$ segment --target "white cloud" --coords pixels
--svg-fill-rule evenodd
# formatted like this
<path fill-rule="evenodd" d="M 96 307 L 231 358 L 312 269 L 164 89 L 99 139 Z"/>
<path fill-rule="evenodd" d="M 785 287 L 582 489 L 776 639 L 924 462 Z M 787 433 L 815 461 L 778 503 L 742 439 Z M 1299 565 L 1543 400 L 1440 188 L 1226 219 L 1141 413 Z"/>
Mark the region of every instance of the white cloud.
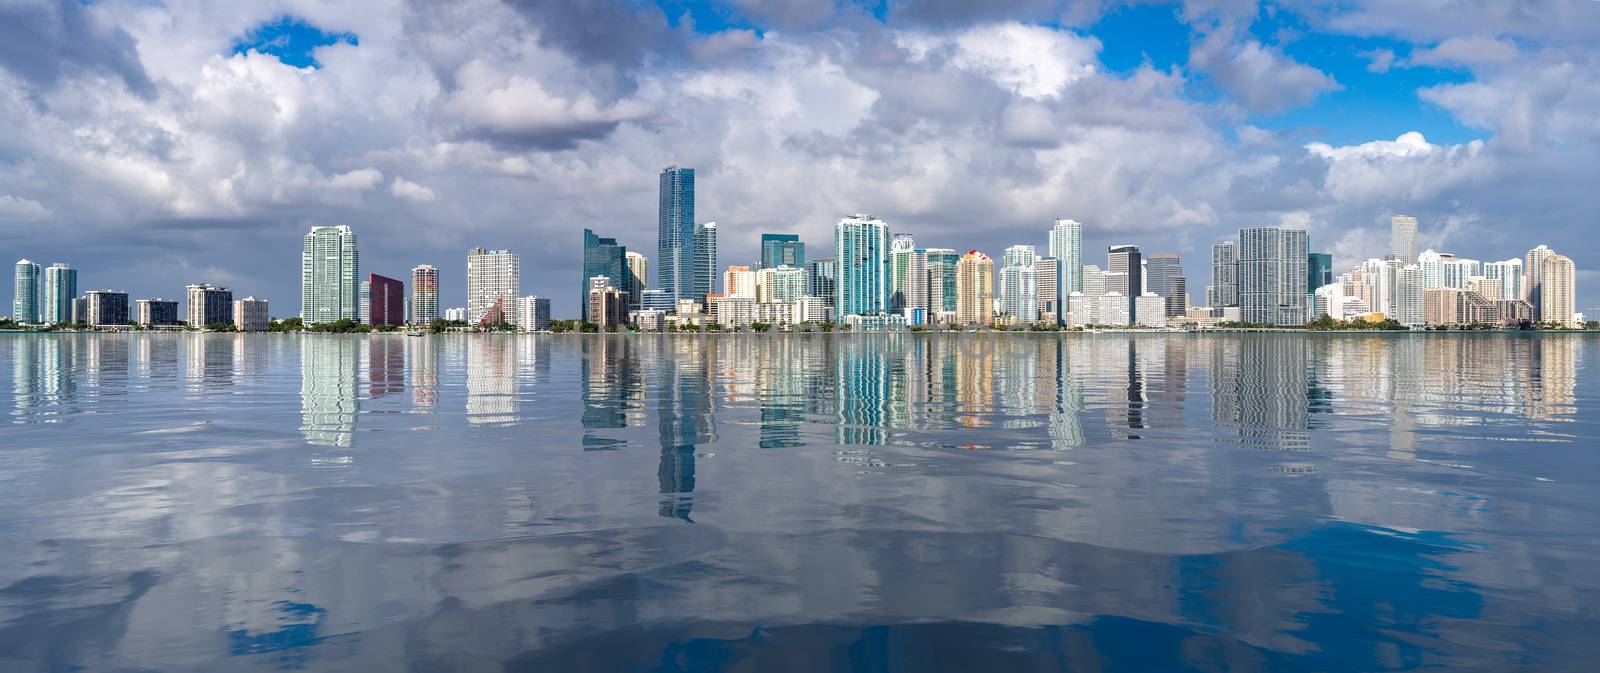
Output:
<path fill-rule="evenodd" d="M 327 186 L 333 189 L 340 190 L 366 191 L 374 188 L 383 182 L 384 176 L 380 171 L 370 168 L 363 168 L 336 175 L 327 180 Z"/>
<path fill-rule="evenodd" d="M 0 195 L 0 221 L 34 221 L 44 219 L 51 215 L 51 211 L 37 201 L 31 199 L 9 195 Z"/>
<path fill-rule="evenodd" d="M 950 66 L 988 76 L 1013 93 L 1026 98 L 1039 99 L 1057 96 L 1068 85 L 1094 73 L 1098 63 L 1099 41 L 1067 31 L 1012 22 L 985 25 L 967 29 L 951 35 L 924 33 L 902 33 L 897 37 L 899 44 L 920 60 L 933 52 L 949 52 L 948 62 Z"/>
<path fill-rule="evenodd" d="M 394 196 L 408 200 L 421 203 L 432 202 L 436 200 L 436 195 L 432 190 L 420 184 L 396 176 L 391 186 L 391 191 Z"/>
<path fill-rule="evenodd" d="M 1311 103 L 1322 93 L 1342 88 L 1332 77 L 1316 69 L 1297 62 L 1277 49 L 1252 40 L 1236 43 L 1221 37 L 1219 33 L 1209 37 L 1191 51 L 1191 63 L 1213 77 L 1220 87 L 1249 109 L 1264 113 L 1276 113 Z"/>
<path fill-rule="evenodd" d="M 1450 38 L 1433 47 L 1414 50 L 1409 61 L 1415 65 L 1456 65 L 1479 66 L 1509 63 L 1517 59 L 1520 53 L 1515 44 L 1508 40 L 1483 37 L 1472 37 L 1468 38 Z"/>
<path fill-rule="evenodd" d="M 1369 61 L 1367 68 L 1369 72 L 1380 74 L 1387 73 L 1391 68 L 1395 62 L 1396 58 L 1395 52 L 1389 49 L 1380 48 L 1369 51 L 1362 51 L 1357 54 Z"/>
<path fill-rule="evenodd" d="M 1483 141 L 1472 141 L 1461 145 L 1443 146 L 1430 144 L 1421 133 L 1408 132 L 1391 141 L 1381 140 L 1348 146 L 1336 147 L 1321 142 L 1305 145 L 1307 152 L 1328 161 L 1325 188 L 1331 197 L 1354 202 L 1379 202 L 1404 203 L 1433 197 L 1448 189 L 1479 181 L 1486 177 L 1489 166 L 1479 158 L 1484 148 Z"/>

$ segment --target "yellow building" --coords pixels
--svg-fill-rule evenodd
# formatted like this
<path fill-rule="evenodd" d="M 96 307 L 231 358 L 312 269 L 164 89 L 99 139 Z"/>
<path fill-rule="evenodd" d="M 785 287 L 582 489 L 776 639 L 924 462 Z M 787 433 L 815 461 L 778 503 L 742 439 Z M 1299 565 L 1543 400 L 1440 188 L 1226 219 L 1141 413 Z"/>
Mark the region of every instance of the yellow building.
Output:
<path fill-rule="evenodd" d="M 979 251 L 971 250 L 960 258 L 956 263 L 957 322 L 961 324 L 977 324 L 988 325 L 992 323 L 994 313 L 993 296 L 993 284 L 994 266 L 991 259 Z"/>

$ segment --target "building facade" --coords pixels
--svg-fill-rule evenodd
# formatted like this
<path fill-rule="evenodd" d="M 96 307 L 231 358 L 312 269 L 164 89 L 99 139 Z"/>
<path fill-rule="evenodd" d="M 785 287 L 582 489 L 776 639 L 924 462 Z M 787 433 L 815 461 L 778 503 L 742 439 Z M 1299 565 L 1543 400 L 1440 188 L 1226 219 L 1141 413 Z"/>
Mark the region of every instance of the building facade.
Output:
<path fill-rule="evenodd" d="M 936 315 L 955 312 L 957 303 L 956 266 L 961 256 L 956 250 L 945 248 L 929 248 L 924 250 L 928 272 L 929 302 L 930 313 Z"/>
<path fill-rule="evenodd" d="M 404 281 L 370 273 L 367 281 L 369 297 L 368 324 L 375 326 L 400 326 L 406 323 Z"/>
<path fill-rule="evenodd" d="M 956 310 L 956 319 L 959 324 L 991 325 L 993 321 L 994 311 L 993 290 L 994 264 L 988 256 L 976 250 L 971 250 L 962 256 L 956 266 L 957 305 Z"/>
<path fill-rule="evenodd" d="M 135 301 L 135 311 L 134 322 L 144 326 L 170 326 L 179 324 L 179 310 L 177 301 L 158 298 L 144 299 Z"/>
<path fill-rule="evenodd" d="M 1403 215 L 1396 215 L 1391 217 L 1391 257 L 1405 264 L 1415 263 L 1418 259 L 1419 254 L 1418 245 L 1418 225 L 1416 217 Z"/>
<path fill-rule="evenodd" d="M 999 271 L 999 292 L 998 313 L 1017 323 L 1031 323 L 1038 321 L 1037 298 L 1037 280 L 1035 265 L 1038 259 L 1034 247 L 1030 245 L 1015 245 L 1007 248 L 1002 255 Z"/>
<path fill-rule="evenodd" d="M 760 239 L 760 251 L 759 268 L 774 268 L 782 266 L 788 266 L 794 268 L 805 268 L 806 264 L 804 244 L 796 234 L 779 234 L 763 233 Z"/>
<path fill-rule="evenodd" d="M 481 247 L 469 249 L 467 265 L 467 322 L 475 324 L 481 322 L 486 314 L 497 308 L 503 316 L 509 316 L 513 311 L 513 304 L 520 293 L 520 264 L 518 255 L 505 250 L 487 250 Z"/>
<path fill-rule="evenodd" d="M 599 236 L 586 227 L 583 231 L 583 260 L 580 281 L 580 297 L 584 300 L 579 303 L 583 308 L 580 318 L 587 320 L 587 300 L 589 289 L 589 279 L 598 276 L 603 276 L 609 279 L 614 287 L 625 291 L 628 285 L 626 257 L 627 252 L 625 247 L 617 243 L 615 238 Z"/>
<path fill-rule="evenodd" d="M 410 322 L 414 325 L 426 325 L 440 317 L 439 292 L 439 270 L 430 265 L 422 264 L 411 269 L 411 287 Z"/>
<path fill-rule="evenodd" d="M 1059 295 L 1060 288 L 1059 275 L 1062 266 L 1057 259 L 1049 257 L 1036 259 L 1034 267 L 1036 284 L 1035 294 L 1037 311 L 1040 320 L 1058 323 L 1065 317 L 1061 310 Z"/>
<path fill-rule="evenodd" d="M 890 243 L 888 225 L 879 219 L 867 214 L 859 214 L 843 218 L 835 225 L 834 244 L 836 265 L 835 308 L 836 321 L 851 315 L 876 315 L 890 310 L 888 280 L 888 250 Z"/>
<path fill-rule="evenodd" d="M 1575 289 L 1575 265 L 1571 259 L 1562 255 L 1552 253 L 1544 258 L 1542 264 L 1539 313 L 1539 320 L 1571 328 L 1581 327 L 1576 318 Z"/>
<path fill-rule="evenodd" d="M 1179 255 L 1175 253 L 1152 253 L 1145 258 L 1144 282 L 1146 293 L 1162 297 L 1163 301 L 1163 316 L 1168 317 L 1184 316 L 1188 308 L 1187 285 Z M 1141 320 L 1146 317 L 1140 315 Z"/>
<path fill-rule="evenodd" d="M 527 296 L 519 299 L 517 303 L 517 318 L 515 322 L 520 329 L 526 332 L 545 331 L 550 329 L 551 321 L 550 302 L 549 298 L 537 296 Z"/>
<path fill-rule="evenodd" d="M 40 321 L 44 324 L 72 323 L 72 304 L 77 295 L 77 270 L 64 263 L 57 262 L 42 271 L 42 291 L 40 301 Z"/>
<path fill-rule="evenodd" d="M 718 272 L 718 226 L 714 221 L 696 225 L 694 232 L 694 272 L 692 282 L 693 298 L 704 303 L 706 296 L 717 291 L 715 285 Z"/>
<path fill-rule="evenodd" d="M 12 311 L 12 321 L 22 324 L 39 324 L 41 317 L 40 304 L 41 286 L 41 267 L 27 259 L 18 260 L 15 267 L 14 286 L 14 297 Z"/>
<path fill-rule="evenodd" d="M 202 283 L 186 285 L 186 321 L 190 328 L 203 328 L 215 324 L 228 324 L 234 322 L 234 305 L 233 294 L 228 288 Z"/>
<path fill-rule="evenodd" d="M 1234 241 L 1211 245 L 1212 284 L 1207 287 L 1206 303 L 1213 308 L 1239 306 L 1238 289 L 1238 246 Z"/>
<path fill-rule="evenodd" d="M 110 290 L 96 290 L 85 293 L 87 304 L 87 324 L 98 327 L 126 327 L 130 322 L 128 293 Z"/>
<path fill-rule="evenodd" d="M 258 332 L 267 330 L 270 322 L 269 306 L 266 300 L 251 296 L 243 299 L 235 300 L 232 307 L 232 320 L 236 329 L 241 332 Z"/>
<path fill-rule="evenodd" d="M 359 259 L 356 236 L 348 225 L 313 227 L 304 238 L 302 266 L 301 318 L 306 325 L 329 323 L 342 319 L 354 321 L 359 319 Z"/>
<path fill-rule="evenodd" d="M 622 290 L 627 294 L 630 307 L 636 309 L 643 305 L 643 293 L 648 287 L 648 260 L 644 255 L 629 250 L 625 255 L 625 276 Z"/>
<path fill-rule="evenodd" d="M 1082 292 L 1083 249 L 1082 244 L 1082 224 L 1072 219 L 1057 219 L 1049 234 L 1048 241 L 1048 256 L 1057 260 L 1060 267 L 1057 273 L 1059 285 L 1056 296 L 1069 297 L 1074 292 Z"/>
<path fill-rule="evenodd" d="M 755 272 L 755 299 L 762 303 L 792 302 L 806 295 L 806 273 L 803 269 L 787 266 L 761 268 Z"/>
<path fill-rule="evenodd" d="M 1308 296 L 1306 263 L 1309 258 L 1307 231 L 1272 227 L 1240 229 L 1239 246 L 1239 291 L 1242 320 L 1247 323 L 1273 325 L 1302 325 L 1308 321 Z"/>
<path fill-rule="evenodd" d="M 832 257 L 809 261 L 806 266 L 807 274 L 807 295 L 819 298 L 827 302 L 830 307 L 834 306 L 836 295 L 837 267 L 836 260 Z"/>
<path fill-rule="evenodd" d="M 693 282 L 696 259 L 694 255 L 695 231 L 695 169 L 670 166 L 662 171 L 659 177 L 658 251 L 656 258 L 657 270 L 657 286 L 675 299 L 694 299 Z"/>

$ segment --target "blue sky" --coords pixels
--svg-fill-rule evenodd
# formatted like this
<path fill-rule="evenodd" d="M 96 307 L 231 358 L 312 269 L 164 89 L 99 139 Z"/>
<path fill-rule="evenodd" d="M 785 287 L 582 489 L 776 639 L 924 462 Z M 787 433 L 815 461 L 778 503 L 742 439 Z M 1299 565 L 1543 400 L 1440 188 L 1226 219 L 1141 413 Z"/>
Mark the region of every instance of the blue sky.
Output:
<path fill-rule="evenodd" d="M 419 262 L 441 268 L 445 304 L 460 304 L 467 247 L 509 248 L 523 254 L 523 293 L 553 296 L 558 314 L 575 310 L 579 233 L 586 226 L 653 257 L 656 172 L 674 162 L 699 169 L 699 219 L 719 221 L 724 265 L 752 261 L 761 232 L 798 232 L 819 257 L 840 214 L 871 211 L 926 245 L 997 252 L 1014 243 L 1041 246 L 1054 217 L 1084 221 L 1090 248 L 1123 241 L 1182 254 L 1194 295 L 1204 293 L 1206 247 L 1252 225 L 1302 226 L 1340 268 L 1385 252 L 1390 214 L 1418 215 L 1424 244 L 1478 260 L 1515 257 L 1541 242 L 1574 257 L 1580 270 L 1580 304 L 1600 303 L 1588 242 L 1600 204 L 1600 137 L 1592 125 L 1600 91 L 1600 3 L 1578 0 L 1082 1 L 588 0 L 361 1 L 161 4 L 140 0 L 57 3 L 29 0 L 0 7 L 0 82 L 0 247 L 35 260 L 75 264 L 84 287 L 120 287 L 141 296 L 177 295 L 188 282 L 215 282 L 270 299 L 280 316 L 296 311 L 299 237 L 312 225 L 351 224 L 361 237 L 363 270 L 400 278 Z"/>

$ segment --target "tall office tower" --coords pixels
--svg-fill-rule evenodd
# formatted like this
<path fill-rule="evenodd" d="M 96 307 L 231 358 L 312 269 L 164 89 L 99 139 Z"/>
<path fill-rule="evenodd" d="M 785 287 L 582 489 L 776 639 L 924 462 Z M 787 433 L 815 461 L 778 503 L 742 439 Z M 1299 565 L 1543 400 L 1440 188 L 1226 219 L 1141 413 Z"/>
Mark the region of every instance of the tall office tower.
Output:
<path fill-rule="evenodd" d="M 1238 246 L 1232 242 L 1211 245 L 1212 284 L 1208 286 L 1206 302 L 1210 307 L 1217 308 L 1238 306 Z"/>
<path fill-rule="evenodd" d="M 781 266 L 787 266 L 795 268 L 805 268 L 805 247 L 796 234 L 769 234 L 763 233 L 760 239 L 760 253 L 759 268 L 773 268 Z"/>
<path fill-rule="evenodd" d="M 405 324 L 405 293 L 403 281 L 376 274 L 370 274 L 366 282 L 369 288 L 369 314 L 367 324 L 375 326 L 399 326 Z"/>
<path fill-rule="evenodd" d="M 159 298 L 136 300 L 133 321 L 143 326 L 160 326 L 175 325 L 179 324 L 178 302 Z"/>
<path fill-rule="evenodd" d="M 758 303 L 787 303 L 795 301 L 806 295 L 807 281 L 805 270 L 787 266 L 761 268 L 755 272 L 755 298 Z"/>
<path fill-rule="evenodd" d="M 889 284 L 890 312 L 900 313 L 905 307 L 904 287 L 908 273 L 909 256 L 916 249 L 914 238 L 909 234 L 893 234 L 890 241 L 889 262 Z"/>
<path fill-rule="evenodd" d="M 1334 282 L 1332 254 L 1326 253 L 1310 253 L 1307 261 L 1308 279 L 1307 284 L 1309 289 L 1314 292 L 1316 289 Z"/>
<path fill-rule="evenodd" d="M 724 297 L 755 299 L 757 295 L 756 290 L 756 277 L 754 271 L 747 265 L 730 265 L 723 274 L 722 293 Z"/>
<path fill-rule="evenodd" d="M 674 299 L 692 299 L 703 302 L 703 297 L 694 296 L 693 281 L 696 262 L 694 247 L 696 230 L 695 219 L 695 184 L 694 169 L 669 166 L 660 173 L 658 230 L 657 279 L 656 287 Z"/>
<path fill-rule="evenodd" d="M 306 325 L 329 323 L 342 319 L 354 321 L 359 319 L 359 260 L 356 236 L 349 226 L 340 225 L 333 227 L 321 226 L 312 228 L 304 238 L 302 266 L 301 318 Z"/>
<path fill-rule="evenodd" d="M 918 325 L 931 322 L 931 293 L 926 250 L 916 249 L 902 256 L 905 265 L 901 291 L 903 303 L 901 309 L 909 324 Z"/>
<path fill-rule="evenodd" d="M 497 309 L 500 317 L 510 316 L 514 310 L 514 301 L 520 294 L 520 265 L 518 255 L 505 250 L 488 251 L 481 247 L 469 249 L 467 264 L 467 321 L 474 324 L 479 323 L 492 310 Z M 584 298 L 587 304 L 587 291 Z"/>
<path fill-rule="evenodd" d="M 1030 245 L 1015 245 L 1007 248 L 1002 255 L 1000 267 L 1000 284 L 999 314 L 1010 316 L 1014 321 L 1031 323 L 1038 320 L 1037 303 L 1037 278 L 1034 266 L 1038 258 L 1034 247 Z"/>
<path fill-rule="evenodd" d="M 648 276 L 648 260 L 644 255 L 628 250 L 625 255 L 625 275 L 623 287 L 624 291 L 628 296 L 629 306 L 635 309 L 642 307 L 643 292 L 648 288 L 647 282 Z"/>
<path fill-rule="evenodd" d="M 1188 309 L 1187 286 L 1179 255 L 1175 253 L 1152 253 L 1145 258 L 1145 292 L 1159 296 L 1163 298 L 1164 315 L 1168 317 L 1183 316 Z"/>
<path fill-rule="evenodd" d="M 190 328 L 203 328 L 215 324 L 227 324 L 233 322 L 233 294 L 228 288 L 202 283 L 186 285 L 186 322 Z"/>
<path fill-rule="evenodd" d="M 415 325 L 425 325 L 440 317 L 439 294 L 439 272 L 434 266 L 424 264 L 413 268 L 411 274 L 410 322 Z"/>
<path fill-rule="evenodd" d="M 610 279 L 613 287 L 626 290 L 627 282 L 626 248 L 618 244 L 615 238 L 597 236 L 592 230 L 585 228 L 583 232 L 583 259 L 580 288 L 582 297 L 580 316 L 583 320 L 588 321 L 587 311 L 589 291 L 589 279 L 599 275 Z M 508 311 L 511 309 L 508 299 Z"/>
<path fill-rule="evenodd" d="M 807 295 L 824 299 L 828 306 L 834 306 L 837 272 L 837 265 L 834 258 L 825 258 L 807 262 Z"/>
<path fill-rule="evenodd" d="M 842 322 L 850 315 L 875 316 L 889 311 L 888 265 L 889 233 L 887 224 L 872 215 L 857 214 L 843 218 L 836 224 L 834 234 L 834 248 L 836 264 L 835 305 L 835 319 Z"/>
<path fill-rule="evenodd" d="M 1542 321 L 1555 323 L 1568 327 L 1581 327 L 1575 316 L 1576 309 L 1575 298 L 1575 266 L 1572 260 L 1562 255 L 1553 253 L 1544 257 L 1542 264 L 1539 315 Z"/>
<path fill-rule="evenodd" d="M 993 290 L 994 265 L 991 259 L 979 251 L 972 250 L 961 256 L 956 265 L 957 298 L 956 319 L 958 324 L 978 324 L 987 325 L 992 323 L 994 313 Z"/>
<path fill-rule="evenodd" d="M 945 248 L 929 248 L 924 251 L 928 271 L 929 301 L 930 312 L 936 314 L 956 311 L 957 298 L 956 283 L 956 265 L 961 256 L 956 250 Z"/>
<path fill-rule="evenodd" d="M 1491 296 L 1490 299 L 1511 300 L 1519 300 L 1523 298 L 1524 262 L 1520 257 L 1506 260 L 1484 264 L 1484 276 L 1499 283 L 1498 296 Z"/>
<path fill-rule="evenodd" d="M 97 290 L 84 293 L 87 301 L 87 323 L 94 326 L 127 326 L 130 321 L 130 309 L 127 292 L 108 290 Z"/>
<path fill-rule="evenodd" d="M 1404 264 L 1416 263 L 1418 259 L 1418 225 L 1417 220 L 1414 216 L 1397 215 L 1391 217 L 1391 254 L 1393 258 L 1399 260 Z"/>
<path fill-rule="evenodd" d="M 1276 325 L 1290 325 L 1303 324 L 1308 321 L 1306 264 L 1309 257 L 1307 231 L 1270 228 L 1240 229 L 1239 291 L 1242 320 L 1249 323 Z"/>
<path fill-rule="evenodd" d="M 1072 219 L 1057 219 L 1049 234 L 1048 241 L 1048 256 L 1057 260 L 1060 267 L 1057 273 L 1059 287 L 1056 294 L 1063 298 L 1068 297 L 1074 292 L 1082 292 L 1082 269 L 1083 263 L 1082 224 Z"/>
<path fill-rule="evenodd" d="M 1041 320 L 1048 318 L 1059 322 L 1065 315 L 1060 306 L 1059 292 L 1060 288 L 1059 273 L 1062 267 L 1057 259 L 1050 257 L 1036 259 L 1034 266 L 1036 283 L 1036 309 Z"/>
<path fill-rule="evenodd" d="M 72 302 L 77 296 L 77 271 L 66 264 L 57 262 L 43 270 L 43 290 L 40 302 L 40 323 L 51 324 L 72 322 Z"/>
<path fill-rule="evenodd" d="M 1406 326 L 1419 326 L 1425 324 L 1425 293 L 1426 289 L 1421 266 L 1413 263 L 1400 266 L 1395 270 L 1395 285 L 1392 312 L 1389 317 Z"/>
<path fill-rule="evenodd" d="M 694 244 L 694 257 L 695 261 L 692 288 L 695 300 L 706 306 L 706 296 L 716 292 L 715 282 L 718 271 L 717 226 L 716 222 L 707 222 L 695 226 L 693 234 Z"/>
<path fill-rule="evenodd" d="M 1080 292 L 1084 296 L 1102 296 L 1107 293 L 1108 287 L 1105 273 L 1097 265 L 1084 265 L 1082 269 L 1082 276 L 1083 288 Z"/>
<path fill-rule="evenodd" d="M 1548 257 L 1556 253 L 1546 245 L 1540 245 L 1526 253 L 1524 267 L 1525 279 L 1523 285 L 1523 298 L 1533 306 L 1536 316 L 1536 320 L 1545 320 L 1544 316 L 1539 314 L 1542 304 L 1543 274 L 1545 269 L 1544 262 Z"/>
<path fill-rule="evenodd" d="M 1129 244 L 1113 245 L 1108 250 L 1108 265 L 1106 273 L 1106 292 L 1120 294 L 1126 298 L 1130 323 L 1137 320 L 1135 301 L 1144 291 L 1142 254 L 1138 246 Z"/>
<path fill-rule="evenodd" d="M 41 270 L 39 265 L 23 258 L 17 262 L 15 270 L 14 295 L 12 314 L 13 321 L 23 324 L 36 324 L 40 322 L 40 289 Z"/>
<path fill-rule="evenodd" d="M 233 301 L 232 314 L 233 322 L 237 330 L 243 332 L 250 332 L 267 331 L 270 321 L 267 300 L 252 297 Z"/>

